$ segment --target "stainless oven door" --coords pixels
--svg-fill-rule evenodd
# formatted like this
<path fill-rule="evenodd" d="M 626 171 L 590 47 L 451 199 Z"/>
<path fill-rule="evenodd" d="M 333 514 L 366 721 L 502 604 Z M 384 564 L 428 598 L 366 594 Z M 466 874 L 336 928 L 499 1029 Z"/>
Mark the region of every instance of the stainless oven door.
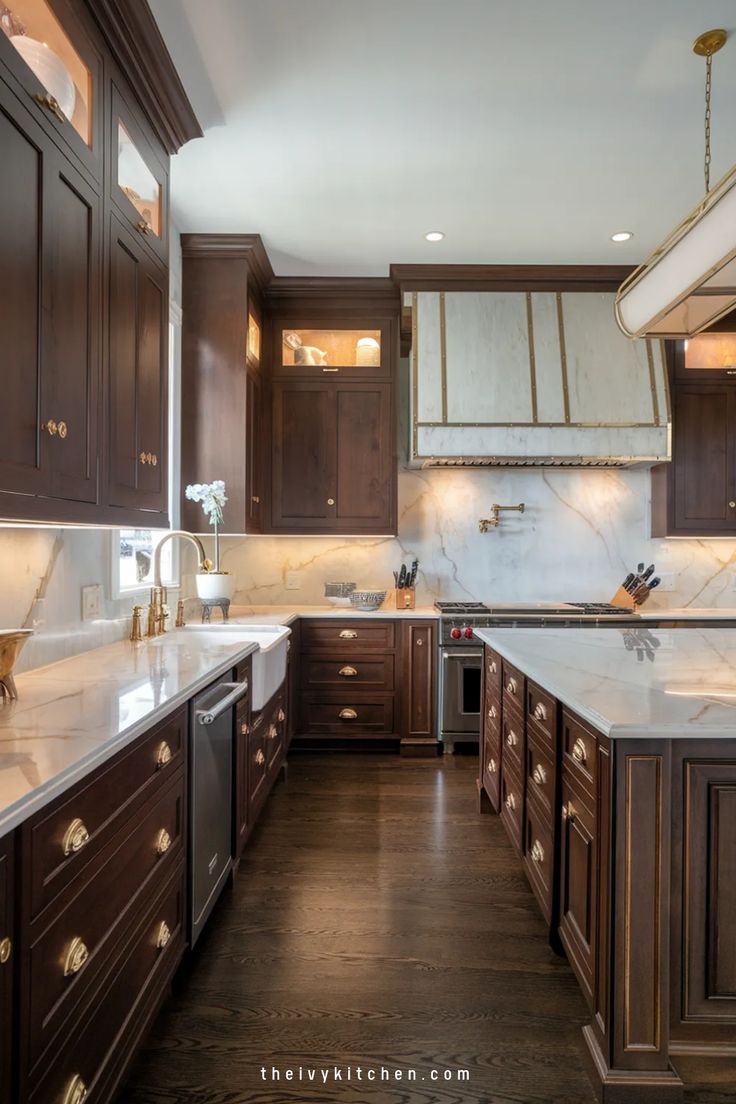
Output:
<path fill-rule="evenodd" d="M 448 649 L 442 651 L 442 734 L 461 736 L 478 737 L 480 731 L 482 665 L 483 651 L 477 649 Z"/>

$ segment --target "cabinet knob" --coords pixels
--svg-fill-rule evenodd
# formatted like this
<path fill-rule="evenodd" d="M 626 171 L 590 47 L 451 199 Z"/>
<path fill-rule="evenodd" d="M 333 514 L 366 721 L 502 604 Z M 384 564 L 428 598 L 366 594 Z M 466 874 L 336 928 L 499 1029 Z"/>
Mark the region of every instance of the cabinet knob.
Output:
<path fill-rule="evenodd" d="M 335 499 L 333 498 L 328 498 L 327 501 L 327 505 L 331 507 L 335 505 Z"/>
<path fill-rule="evenodd" d="M 246 723 L 242 723 L 240 730 L 242 736 L 247 736 L 249 733 L 249 725 Z"/>
<path fill-rule="evenodd" d="M 735 509 L 736 507 L 736 501 L 731 500 L 728 504 L 731 509 Z"/>
<path fill-rule="evenodd" d="M 156 762 L 157 768 L 159 769 L 167 765 L 172 760 L 172 752 L 170 747 L 166 741 L 163 741 L 159 746 L 157 753 Z"/>
<path fill-rule="evenodd" d="M 79 818 L 74 818 L 67 828 L 63 838 L 62 845 L 64 855 L 69 855 L 77 852 L 87 845 L 90 839 L 88 831 L 83 821 Z"/>
<path fill-rule="evenodd" d="M 162 949 L 167 945 L 171 938 L 171 931 L 166 921 L 161 921 L 157 931 L 156 940 L 156 945 L 158 949 Z"/>
<path fill-rule="evenodd" d="M 47 110 L 56 117 L 59 121 L 63 122 L 67 121 L 66 117 L 62 111 L 56 98 L 49 93 L 44 94 L 36 93 L 33 98 L 36 102 Z"/>
<path fill-rule="evenodd" d="M 544 859 L 544 851 L 542 846 L 538 840 L 535 840 L 530 852 L 532 860 L 536 863 L 541 863 Z"/>
<path fill-rule="evenodd" d="M 356 677 L 358 673 L 357 669 L 352 666 L 347 665 L 342 667 L 339 671 L 339 675 L 347 678 L 352 677 Z"/>
<path fill-rule="evenodd" d="M 279 723 L 283 723 L 286 719 L 286 714 L 283 708 L 280 708 L 278 712 L 277 717 Z"/>
<path fill-rule="evenodd" d="M 52 419 L 50 419 L 43 423 L 42 428 L 45 429 L 50 436 L 55 436 L 58 431 L 58 427 L 57 423 Z"/>
<path fill-rule="evenodd" d="M 577 738 L 573 745 L 572 752 L 572 756 L 574 760 L 582 765 L 586 764 L 587 758 L 586 746 L 582 738 Z"/>
<path fill-rule="evenodd" d="M 275 724 L 271 724 L 268 729 L 268 738 L 272 740 L 277 738 L 278 734 L 278 730 Z"/>
<path fill-rule="evenodd" d="M 139 455 L 139 460 L 142 465 L 146 465 L 148 461 L 147 459 L 147 455 L 143 450 Z"/>
<path fill-rule="evenodd" d="M 167 829 L 163 828 L 158 832 L 155 848 L 158 855 L 163 855 L 170 849 L 172 841 Z"/>
<path fill-rule="evenodd" d="M 541 764 L 537 764 L 534 768 L 532 774 L 532 778 L 537 785 L 542 786 L 546 782 L 547 776 L 545 769 Z"/>
<path fill-rule="evenodd" d="M 80 1075 L 75 1074 L 68 1083 L 62 1100 L 62 1104 L 80 1104 L 87 1099 L 87 1087 Z"/>
<path fill-rule="evenodd" d="M 260 497 L 257 495 L 253 495 L 252 498 L 252 502 L 255 504 L 260 504 Z"/>
<path fill-rule="evenodd" d="M 63 972 L 65 977 L 78 973 L 86 963 L 89 957 L 89 952 L 87 947 L 80 937 L 74 937 L 70 943 L 65 958 Z"/>
<path fill-rule="evenodd" d="M 339 713 L 339 718 L 343 720 L 354 720 L 358 718 L 358 714 L 356 710 L 352 708 L 348 707 L 343 709 Z"/>
<path fill-rule="evenodd" d="M 12 943 L 10 937 L 4 937 L 0 942 L 0 965 L 3 965 L 7 963 L 11 957 L 12 949 Z"/>
<path fill-rule="evenodd" d="M 424 640 L 422 637 L 418 637 L 415 642 L 416 646 L 420 647 L 424 645 Z"/>

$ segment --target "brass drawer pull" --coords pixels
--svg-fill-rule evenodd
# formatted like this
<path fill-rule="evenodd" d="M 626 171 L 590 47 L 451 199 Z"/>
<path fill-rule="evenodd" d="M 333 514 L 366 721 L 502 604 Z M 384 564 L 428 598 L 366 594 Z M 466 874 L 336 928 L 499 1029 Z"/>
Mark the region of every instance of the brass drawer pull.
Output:
<path fill-rule="evenodd" d="M 145 235 L 149 234 L 151 231 L 151 227 L 149 223 L 144 220 L 139 220 L 136 225 L 139 232 Z"/>
<path fill-rule="evenodd" d="M 508 793 L 505 799 L 505 804 L 508 809 L 513 810 L 516 808 L 516 802 L 515 797 L 513 793 Z"/>
<path fill-rule="evenodd" d="M 258 766 L 262 766 L 265 761 L 265 756 L 262 750 L 259 748 L 256 753 L 255 758 L 254 756 L 255 761 Z"/>
<path fill-rule="evenodd" d="M 278 734 L 278 730 L 276 724 L 270 724 L 268 731 L 268 738 L 272 740 L 277 738 Z"/>
<path fill-rule="evenodd" d="M 546 707 L 539 701 L 534 708 L 533 713 L 534 718 L 541 721 L 546 721 L 548 716 Z"/>
<path fill-rule="evenodd" d="M 508 681 L 506 685 L 506 689 L 508 693 L 512 695 L 516 695 L 517 691 L 517 682 L 512 676 Z"/>
<path fill-rule="evenodd" d="M 242 736 L 247 736 L 250 730 L 248 723 L 242 723 L 240 731 Z"/>
<path fill-rule="evenodd" d="M 170 747 L 166 741 L 163 741 L 158 748 L 156 760 L 157 769 L 161 769 L 171 762 L 172 758 L 172 752 Z"/>
<path fill-rule="evenodd" d="M 534 768 L 532 773 L 532 777 L 535 783 L 540 786 L 544 785 L 547 779 L 547 774 L 544 768 L 541 764 L 537 764 Z"/>
<path fill-rule="evenodd" d="M 171 931 L 166 921 L 162 921 L 158 928 L 156 940 L 156 944 L 157 948 L 162 949 L 167 945 L 171 938 Z"/>
<path fill-rule="evenodd" d="M 79 818 L 75 818 L 68 826 L 64 835 L 62 845 L 64 854 L 68 856 L 79 851 L 89 843 L 90 838 L 89 833 L 83 821 Z"/>
<path fill-rule="evenodd" d="M 286 714 L 283 708 L 280 708 L 277 715 L 277 719 L 279 723 L 283 723 L 286 719 Z"/>
<path fill-rule="evenodd" d="M 518 743 L 518 738 L 515 733 L 511 730 L 509 730 L 506 737 L 506 742 L 507 746 L 511 747 L 515 747 Z"/>
<path fill-rule="evenodd" d="M 488 715 L 490 719 L 494 719 L 498 716 L 496 706 L 492 705 L 488 711 Z"/>
<path fill-rule="evenodd" d="M 535 840 L 530 852 L 532 860 L 536 863 L 542 863 L 544 860 L 544 851 L 539 841 Z"/>
<path fill-rule="evenodd" d="M 490 674 L 497 674 L 497 664 L 495 660 L 494 660 L 489 663 L 489 667 L 488 669 Z"/>
<path fill-rule="evenodd" d="M 587 755 L 586 746 L 584 742 L 581 738 L 577 738 L 574 743 L 572 750 L 572 757 L 577 762 L 584 765 L 587 760 Z"/>
<path fill-rule="evenodd" d="M 61 122 L 67 122 L 66 117 L 62 111 L 56 98 L 49 93 L 44 94 L 36 93 L 33 97 L 37 103 L 45 108 Z"/>
<path fill-rule="evenodd" d="M 76 1074 L 72 1078 L 68 1083 L 63 1097 L 62 1104 L 80 1104 L 87 1099 L 87 1087 L 80 1075 Z"/>
<path fill-rule="evenodd" d="M 12 951 L 12 943 L 10 937 L 4 937 L 0 942 L 0 965 L 6 964 L 10 959 Z"/>
<path fill-rule="evenodd" d="M 68 427 L 64 420 L 60 420 L 58 424 L 58 434 L 61 439 L 66 439 L 68 432 Z"/>
<path fill-rule="evenodd" d="M 256 495 L 252 495 L 251 500 L 256 505 L 260 504 L 260 497 Z"/>
<path fill-rule="evenodd" d="M 495 774 L 497 770 L 496 762 L 494 758 L 490 758 L 487 769 L 490 774 Z"/>
<path fill-rule="evenodd" d="M 343 708 L 339 713 L 339 718 L 343 720 L 354 720 L 358 718 L 358 714 L 356 710 L 352 708 Z"/>
<path fill-rule="evenodd" d="M 357 669 L 348 665 L 343 667 L 339 671 L 339 675 L 343 677 L 356 677 L 358 673 Z"/>
<path fill-rule="evenodd" d="M 343 629 L 339 634 L 339 639 L 355 639 L 358 637 L 358 633 L 356 631 L 348 629 Z"/>
<path fill-rule="evenodd" d="M 162 828 L 157 835 L 155 849 L 158 855 L 163 855 L 170 849 L 172 842 L 169 832 L 164 828 Z"/>
<path fill-rule="evenodd" d="M 65 958 L 63 971 L 65 977 L 78 973 L 86 963 L 89 957 L 89 953 L 88 949 L 80 937 L 74 937 L 69 945 Z"/>
<path fill-rule="evenodd" d="M 571 800 L 562 806 L 562 820 L 568 820 L 573 824 L 575 817 L 575 811 Z"/>

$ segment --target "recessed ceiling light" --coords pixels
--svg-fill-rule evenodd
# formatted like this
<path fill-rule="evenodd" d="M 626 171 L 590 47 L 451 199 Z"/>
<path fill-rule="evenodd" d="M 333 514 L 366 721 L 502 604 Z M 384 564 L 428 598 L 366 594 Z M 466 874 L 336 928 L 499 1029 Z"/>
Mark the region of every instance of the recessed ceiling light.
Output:
<path fill-rule="evenodd" d="M 426 240 L 430 242 L 438 242 L 442 240 L 445 236 L 443 232 L 437 231 L 430 231 L 424 235 Z"/>
<path fill-rule="evenodd" d="M 622 231 L 614 233 L 611 237 L 611 240 L 616 243 L 625 242 L 633 238 L 633 232 L 627 231 Z"/>

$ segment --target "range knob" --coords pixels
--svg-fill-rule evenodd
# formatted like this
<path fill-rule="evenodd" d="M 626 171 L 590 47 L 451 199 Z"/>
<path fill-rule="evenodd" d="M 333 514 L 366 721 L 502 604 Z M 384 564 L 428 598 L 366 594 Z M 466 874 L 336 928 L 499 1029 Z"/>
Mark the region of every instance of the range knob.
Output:
<path fill-rule="evenodd" d="M 464 634 L 463 634 L 466 639 L 472 639 L 474 634 L 472 627 L 466 626 L 464 630 Z"/>
<path fill-rule="evenodd" d="M 452 639 L 457 640 L 461 639 L 462 635 L 460 628 L 455 627 L 451 629 L 450 635 Z"/>

